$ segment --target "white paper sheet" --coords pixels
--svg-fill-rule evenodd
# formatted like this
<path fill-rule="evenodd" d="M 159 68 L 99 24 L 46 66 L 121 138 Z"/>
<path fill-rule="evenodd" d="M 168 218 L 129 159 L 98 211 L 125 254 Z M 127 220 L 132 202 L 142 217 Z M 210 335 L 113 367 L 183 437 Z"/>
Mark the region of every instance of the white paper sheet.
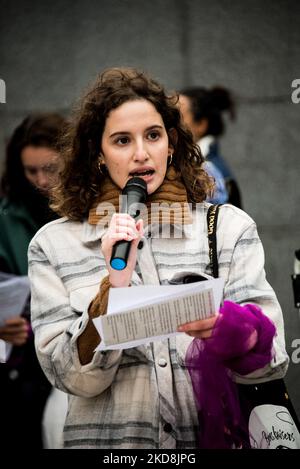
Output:
<path fill-rule="evenodd" d="M 0 325 L 3 325 L 5 320 L 19 315 L 23 312 L 28 296 L 30 292 L 30 287 L 29 280 L 27 276 L 16 276 L 0 272 Z"/>
<path fill-rule="evenodd" d="M 17 276 L 0 272 L 0 326 L 4 325 L 6 319 L 9 319 L 19 315 L 23 312 L 30 290 L 29 280 L 27 276 Z M 0 362 L 6 362 L 9 357 L 12 347 L 10 343 L 0 340 Z"/>
<path fill-rule="evenodd" d="M 4 341 L 5 340 L 0 339 L 0 363 L 5 363 L 8 359 L 12 349 L 12 344 L 9 343 Z"/>
<path fill-rule="evenodd" d="M 94 319 L 95 326 L 99 333 L 101 340 L 97 350 L 130 348 L 150 341 L 159 340 L 178 334 L 177 329 L 180 324 L 211 316 L 218 311 L 222 297 L 224 281 L 220 279 L 214 279 L 194 283 L 179 285 L 140 286 L 111 289 L 109 297 L 108 314 Z"/>

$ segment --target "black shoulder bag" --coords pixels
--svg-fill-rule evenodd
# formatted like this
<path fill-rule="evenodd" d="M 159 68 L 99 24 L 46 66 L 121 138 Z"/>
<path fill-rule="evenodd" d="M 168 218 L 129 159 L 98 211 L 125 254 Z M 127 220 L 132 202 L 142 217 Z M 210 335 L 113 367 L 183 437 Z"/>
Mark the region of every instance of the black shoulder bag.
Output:
<path fill-rule="evenodd" d="M 237 384 L 240 401 L 241 409 L 248 425 L 250 440 L 250 444 L 252 448 L 276 449 L 300 449 L 300 426 L 298 418 L 290 399 L 283 379 L 275 379 L 277 380 L 254 384 Z M 217 251 L 217 221 L 220 205 L 211 205 L 208 210 L 207 219 L 210 267 L 213 277 L 217 278 L 219 274 L 218 258 Z"/>

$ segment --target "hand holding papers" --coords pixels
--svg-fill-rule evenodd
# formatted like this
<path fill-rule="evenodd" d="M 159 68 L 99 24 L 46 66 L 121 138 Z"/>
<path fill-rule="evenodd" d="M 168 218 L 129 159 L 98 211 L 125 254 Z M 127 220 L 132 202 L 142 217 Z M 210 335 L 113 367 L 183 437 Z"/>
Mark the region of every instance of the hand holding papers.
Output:
<path fill-rule="evenodd" d="M 141 286 L 111 289 L 109 299 L 108 314 L 93 320 L 101 338 L 101 342 L 97 348 L 99 350 L 129 348 L 156 340 L 162 340 L 178 333 L 177 329 L 179 325 L 192 321 L 206 318 L 213 315 L 218 311 L 221 301 L 224 283 L 222 279 L 213 279 L 189 284 L 175 285 Z"/>

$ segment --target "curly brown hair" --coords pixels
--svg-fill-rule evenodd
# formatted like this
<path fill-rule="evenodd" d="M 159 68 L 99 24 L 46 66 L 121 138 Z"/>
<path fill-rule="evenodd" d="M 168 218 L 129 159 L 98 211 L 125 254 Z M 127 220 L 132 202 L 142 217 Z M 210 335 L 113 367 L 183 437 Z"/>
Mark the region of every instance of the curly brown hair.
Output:
<path fill-rule="evenodd" d="M 62 158 L 62 166 L 58 183 L 53 191 L 51 208 L 60 215 L 76 221 L 82 221 L 87 215 L 96 198 L 101 194 L 101 188 L 105 175 L 101 174 L 98 167 L 102 136 L 107 118 L 110 112 L 126 102 L 143 99 L 153 104 L 157 111 L 161 115 L 170 140 L 174 148 L 173 159 L 172 163 L 180 173 L 187 190 L 189 201 L 195 203 L 203 201 L 212 190 L 213 184 L 212 180 L 202 168 L 203 158 L 199 149 L 193 142 L 192 135 L 182 122 L 180 112 L 177 105 L 178 98 L 176 94 L 168 96 L 162 86 L 143 72 L 132 68 L 110 68 L 101 73 L 95 83 L 83 98 L 64 136 L 61 148 Z"/>

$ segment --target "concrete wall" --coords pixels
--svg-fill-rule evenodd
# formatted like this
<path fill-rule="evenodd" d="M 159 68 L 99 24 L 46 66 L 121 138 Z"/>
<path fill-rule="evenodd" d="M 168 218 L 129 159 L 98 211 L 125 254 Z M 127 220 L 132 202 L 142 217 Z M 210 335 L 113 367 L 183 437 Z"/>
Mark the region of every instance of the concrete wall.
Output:
<path fill-rule="evenodd" d="M 292 352 L 292 341 L 300 337 L 300 320 L 294 307 L 290 276 L 292 272 L 294 250 L 300 247 L 299 191 L 300 106 L 291 102 L 291 82 L 300 75 L 300 3 L 296 0 L 155 0 L 148 2 L 137 0 L 60 0 L 21 2 L 2 0 L 0 4 L 0 78 L 5 79 L 7 90 L 7 104 L 0 104 L 0 165 L 3 160 L 4 142 L 16 124 L 29 112 L 35 110 L 61 110 L 67 112 L 73 102 L 102 69 L 109 66 L 130 65 L 146 69 L 170 89 L 196 84 L 207 85 L 221 84 L 232 89 L 238 98 L 238 117 L 235 123 L 228 123 L 227 132 L 222 141 L 223 153 L 234 170 L 242 188 L 245 209 L 256 221 L 265 247 L 267 276 L 277 293 L 284 311 L 288 351 Z M 291 363 L 287 378 L 291 395 L 300 415 L 300 364 Z"/>

